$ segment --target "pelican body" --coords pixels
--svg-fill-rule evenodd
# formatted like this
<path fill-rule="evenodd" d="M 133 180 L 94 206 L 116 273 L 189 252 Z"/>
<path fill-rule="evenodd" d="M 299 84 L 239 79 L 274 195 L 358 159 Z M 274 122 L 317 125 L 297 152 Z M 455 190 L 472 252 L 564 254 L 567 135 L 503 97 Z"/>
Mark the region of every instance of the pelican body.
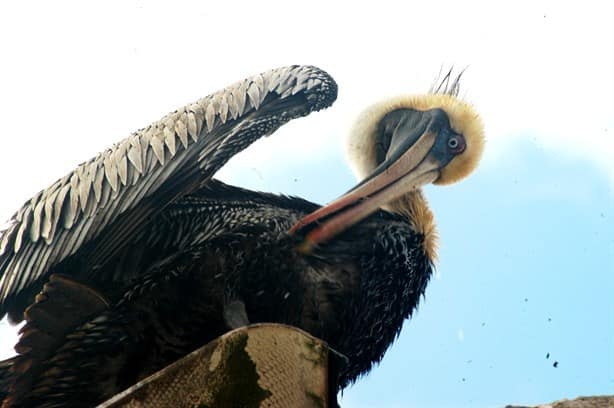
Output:
<path fill-rule="evenodd" d="M 348 385 L 379 362 L 417 306 L 431 276 L 436 256 L 436 233 L 433 218 L 419 186 L 432 182 L 446 184 L 466 176 L 477 165 L 483 141 L 480 119 L 468 105 L 445 92 L 441 94 L 399 98 L 378 104 L 362 114 L 350 134 L 349 153 L 361 182 L 334 202 L 323 207 L 299 198 L 260 193 L 229 186 L 210 178 L 183 196 L 175 197 L 157 211 L 148 213 L 147 222 L 135 229 L 100 260 L 96 239 L 86 243 L 60 263 L 39 275 L 46 283 L 25 314 L 26 322 L 16 349 L 20 354 L 11 366 L 13 375 L 4 406 L 69 406 L 78 403 L 97 404 L 225 332 L 250 323 L 279 322 L 297 326 L 323 339 L 345 359 L 332 386 L 335 391 Z M 10 296 L 21 301 L 27 292 L 16 292 Z M 68 309 L 71 317 L 57 317 Z M 8 303 L 7 310 L 20 312 Z M 217 150 L 208 150 L 214 158 Z"/>

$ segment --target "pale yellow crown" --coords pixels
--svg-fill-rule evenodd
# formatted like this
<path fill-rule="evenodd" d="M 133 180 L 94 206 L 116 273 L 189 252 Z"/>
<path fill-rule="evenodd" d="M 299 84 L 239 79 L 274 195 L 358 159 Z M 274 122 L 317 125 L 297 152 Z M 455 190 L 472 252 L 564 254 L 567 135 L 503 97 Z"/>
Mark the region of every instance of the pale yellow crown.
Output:
<path fill-rule="evenodd" d="M 470 174 L 476 167 L 481 157 L 485 142 L 483 126 L 481 119 L 471 105 L 449 94 L 427 94 L 421 95 L 398 96 L 373 105 L 362 112 L 358 117 L 349 135 L 347 146 L 348 158 L 356 176 L 361 180 L 368 176 L 377 167 L 375 142 L 379 123 L 387 114 L 395 110 L 406 108 L 422 111 L 439 108 L 446 112 L 453 130 L 464 136 L 466 143 L 466 148 L 464 152 L 458 155 L 441 171 L 441 176 L 433 183 L 438 185 L 450 184 L 460 180 Z"/>

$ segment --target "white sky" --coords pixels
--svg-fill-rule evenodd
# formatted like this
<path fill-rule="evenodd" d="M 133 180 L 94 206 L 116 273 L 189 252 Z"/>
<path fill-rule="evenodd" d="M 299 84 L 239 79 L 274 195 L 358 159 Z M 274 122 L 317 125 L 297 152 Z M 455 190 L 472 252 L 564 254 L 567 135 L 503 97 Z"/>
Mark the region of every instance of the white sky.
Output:
<path fill-rule="evenodd" d="M 241 165 L 226 171 L 228 176 L 254 166 L 283 166 L 284 162 L 314 159 L 322 149 L 339 149 L 353 115 L 368 104 L 388 95 L 426 91 L 441 66 L 468 67 L 463 85 L 468 100 L 475 104 L 484 117 L 489 138 L 487 160 L 496 160 L 517 138 L 528 138 L 565 156 L 593 162 L 614 183 L 614 2 L 515 2 L 505 5 L 498 2 L 369 2 L 365 4 L 325 1 L 301 2 L 297 9 L 286 2 L 177 1 L 164 3 L 131 0 L 99 2 L 97 7 L 85 2 L 1 2 L 0 7 L 0 183 L 3 193 L 0 202 L 0 218 L 6 219 L 29 197 L 102 149 L 171 110 L 254 73 L 285 64 L 315 64 L 329 71 L 340 84 L 339 100 L 331 110 L 291 124 L 274 137 L 246 153 Z M 14 341 L 0 333 L 0 358 Z"/>

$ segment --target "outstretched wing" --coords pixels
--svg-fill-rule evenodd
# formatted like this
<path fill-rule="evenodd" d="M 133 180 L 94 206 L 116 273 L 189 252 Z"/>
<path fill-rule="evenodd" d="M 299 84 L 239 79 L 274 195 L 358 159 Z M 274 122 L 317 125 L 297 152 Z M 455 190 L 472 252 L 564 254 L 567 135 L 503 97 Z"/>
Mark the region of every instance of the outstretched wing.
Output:
<path fill-rule="evenodd" d="M 16 298 L 42 285 L 41 278 L 47 275 L 50 269 L 88 244 L 95 243 L 95 251 L 89 251 L 87 264 L 95 268 L 115 253 L 150 218 L 178 197 L 188 194 L 205 184 L 226 161 L 260 137 L 271 133 L 290 120 L 330 106 L 336 98 L 337 85 L 326 72 L 310 66 L 290 66 L 269 71 L 244 80 L 167 115 L 157 122 L 135 133 L 85 163 L 28 201 L 12 218 L 0 236 L 0 318 L 8 312 L 13 320 L 20 320 L 26 304 Z"/>

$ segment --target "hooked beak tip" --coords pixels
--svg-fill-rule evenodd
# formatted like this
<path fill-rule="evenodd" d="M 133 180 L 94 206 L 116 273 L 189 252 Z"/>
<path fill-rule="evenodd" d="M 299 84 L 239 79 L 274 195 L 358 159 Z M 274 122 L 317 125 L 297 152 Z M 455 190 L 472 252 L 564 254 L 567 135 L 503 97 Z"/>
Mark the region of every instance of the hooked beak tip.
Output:
<path fill-rule="evenodd" d="M 298 252 L 303 255 L 308 255 L 312 253 L 314 248 L 316 244 L 308 237 L 305 237 L 300 244 L 298 244 L 296 248 L 297 252 Z"/>

